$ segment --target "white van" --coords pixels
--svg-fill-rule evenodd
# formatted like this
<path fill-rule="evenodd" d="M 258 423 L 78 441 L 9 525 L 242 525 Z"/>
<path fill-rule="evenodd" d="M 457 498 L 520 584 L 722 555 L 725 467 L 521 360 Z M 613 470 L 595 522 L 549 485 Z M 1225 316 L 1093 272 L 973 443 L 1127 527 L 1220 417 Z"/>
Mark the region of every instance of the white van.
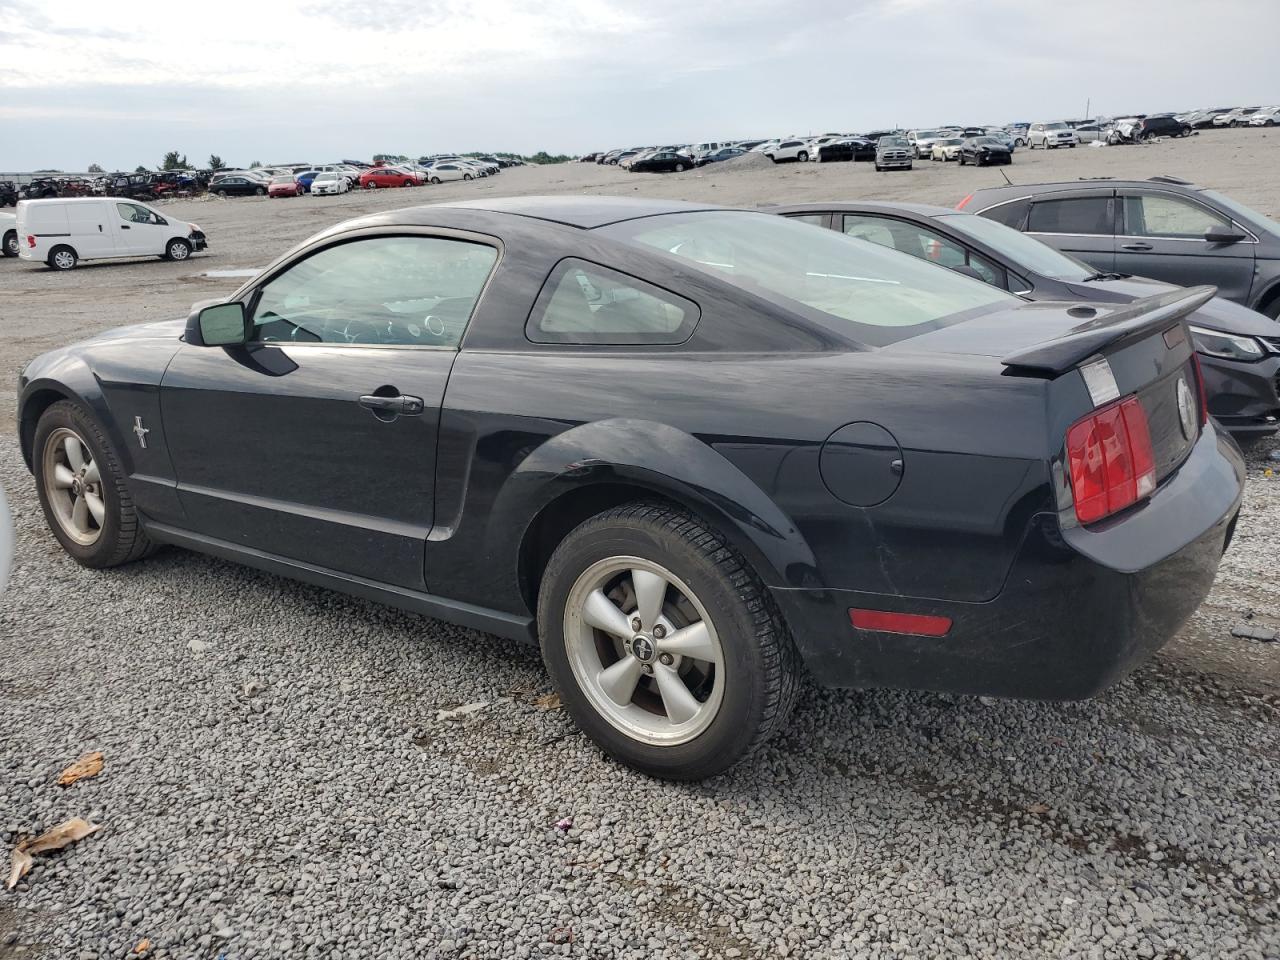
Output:
<path fill-rule="evenodd" d="M 194 224 L 167 218 L 145 204 L 121 198 L 95 198 L 78 198 L 21 200 L 17 206 L 17 231 L 20 257 L 25 260 L 45 262 L 55 270 L 70 270 L 80 260 L 157 256 L 172 260 L 183 260 L 207 246 L 205 234 Z"/>

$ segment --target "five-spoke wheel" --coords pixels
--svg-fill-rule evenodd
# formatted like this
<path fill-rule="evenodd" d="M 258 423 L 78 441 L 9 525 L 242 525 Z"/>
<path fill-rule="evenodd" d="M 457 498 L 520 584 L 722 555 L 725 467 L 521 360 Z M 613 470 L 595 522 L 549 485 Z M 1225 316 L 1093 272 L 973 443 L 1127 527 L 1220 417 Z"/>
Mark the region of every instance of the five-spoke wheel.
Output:
<path fill-rule="evenodd" d="M 45 445 L 43 472 L 46 494 L 56 520 L 63 532 L 78 543 L 88 546 L 96 542 L 101 534 L 106 512 L 99 468 L 83 439 L 71 429 L 63 427 L 54 431 Z"/>
<path fill-rule="evenodd" d="M 678 577 L 660 564 L 637 557 L 615 557 L 593 563 L 576 580 L 564 612 L 564 638 L 575 677 L 595 708 L 615 727 L 640 741 L 657 744 L 685 742 L 699 735 L 716 716 L 724 691 L 724 660 L 717 634 L 698 598 Z"/>

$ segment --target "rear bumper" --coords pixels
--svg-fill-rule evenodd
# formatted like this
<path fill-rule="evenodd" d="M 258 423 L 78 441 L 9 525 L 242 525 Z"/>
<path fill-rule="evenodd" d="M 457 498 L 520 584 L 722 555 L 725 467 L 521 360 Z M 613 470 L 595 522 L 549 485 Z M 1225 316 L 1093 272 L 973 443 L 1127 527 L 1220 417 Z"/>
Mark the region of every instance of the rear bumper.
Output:
<path fill-rule="evenodd" d="M 1255 439 L 1273 435 L 1280 424 L 1280 355 L 1271 355 L 1257 362 L 1249 363 L 1216 358 L 1200 354 L 1210 413 L 1234 436 Z"/>
<path fill-rule="evenodd" d="M 774 588 L 773 592 L 815 681 L 830 687 L 891 687 L 1022 698 L 1064 700 L 1090 697 L 1118 681 L 1167 642 L 1208 594 L 1234 527 L 1244 489 L 1244 463 L 1236 444 L 1209 426 L 1178 473 L 1141 506 L 1093 528 L 1062 529 L 1056 513 L 1045 511 L 1032 518 L 1002 591 L 991 602 L 971 603 L 878 595 L 852 590 L 809 590 Z M 847 613 L 853 607 L 950 617 L 954 624 L 946 637 L 932 638 L 853 629 Z"/>

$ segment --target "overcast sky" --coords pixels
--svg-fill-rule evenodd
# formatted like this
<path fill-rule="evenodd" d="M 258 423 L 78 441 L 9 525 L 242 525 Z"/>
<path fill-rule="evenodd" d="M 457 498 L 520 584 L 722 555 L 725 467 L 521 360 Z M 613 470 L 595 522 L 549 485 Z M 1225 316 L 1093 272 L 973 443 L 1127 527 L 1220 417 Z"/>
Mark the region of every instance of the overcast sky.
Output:
<path fill-rule="evenodd" d="M 367 158 L 376 152 L 416 154 L 457 150 L 580 152 L 633 145 L 872 129 L 879 126 L 1000 122 L 1082 116 L 1091 98 L 1094 114 L 1280 102 L 1280 75 L 1274 48 L 1280 25 L 1278 0 L 835 0 L 363 0 L 219 0 L 211 4 L 148 0 L 0 0 L 0 170 L 155 167 L 167 149 L 178 149 L 201 166 L 213 152 L 231 164 Z"/>

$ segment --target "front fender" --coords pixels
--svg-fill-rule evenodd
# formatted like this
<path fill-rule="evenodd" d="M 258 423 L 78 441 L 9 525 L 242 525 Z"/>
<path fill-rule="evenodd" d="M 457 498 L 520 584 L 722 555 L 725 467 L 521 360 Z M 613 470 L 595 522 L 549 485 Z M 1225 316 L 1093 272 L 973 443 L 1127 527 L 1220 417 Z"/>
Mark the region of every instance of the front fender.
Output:
<path fill-rule="evenodd" d="M 36 358 L 20 376 L 17 410 L 17 424 L 21 450 L 28 469 L 32 469 L 34 432 L 38 420 L 48 406 L 63 399 L 72 400 L 91 412 L 107 434 L 116 449 L 122 449 L 122 443 L 99 382 L 83 358 L 63 350 Z"/>
<path fill-rule="evenodd" d="M 815 556 L 791 519 L 743 472 L 707 444 L 671 426 L 646 420 L 617 418 L 584 424 L 559 434 L 532 451 L 509 476 L 494 501 L 487 533 L 487 556 L 510 556 L 519 549 L 539 515 L 549 504 L 582 489 L 604 483 L 623 484 L 646 489 L 680 503 L 712 523 L 750 561 L 768 586 L 819 587 Z"/>

